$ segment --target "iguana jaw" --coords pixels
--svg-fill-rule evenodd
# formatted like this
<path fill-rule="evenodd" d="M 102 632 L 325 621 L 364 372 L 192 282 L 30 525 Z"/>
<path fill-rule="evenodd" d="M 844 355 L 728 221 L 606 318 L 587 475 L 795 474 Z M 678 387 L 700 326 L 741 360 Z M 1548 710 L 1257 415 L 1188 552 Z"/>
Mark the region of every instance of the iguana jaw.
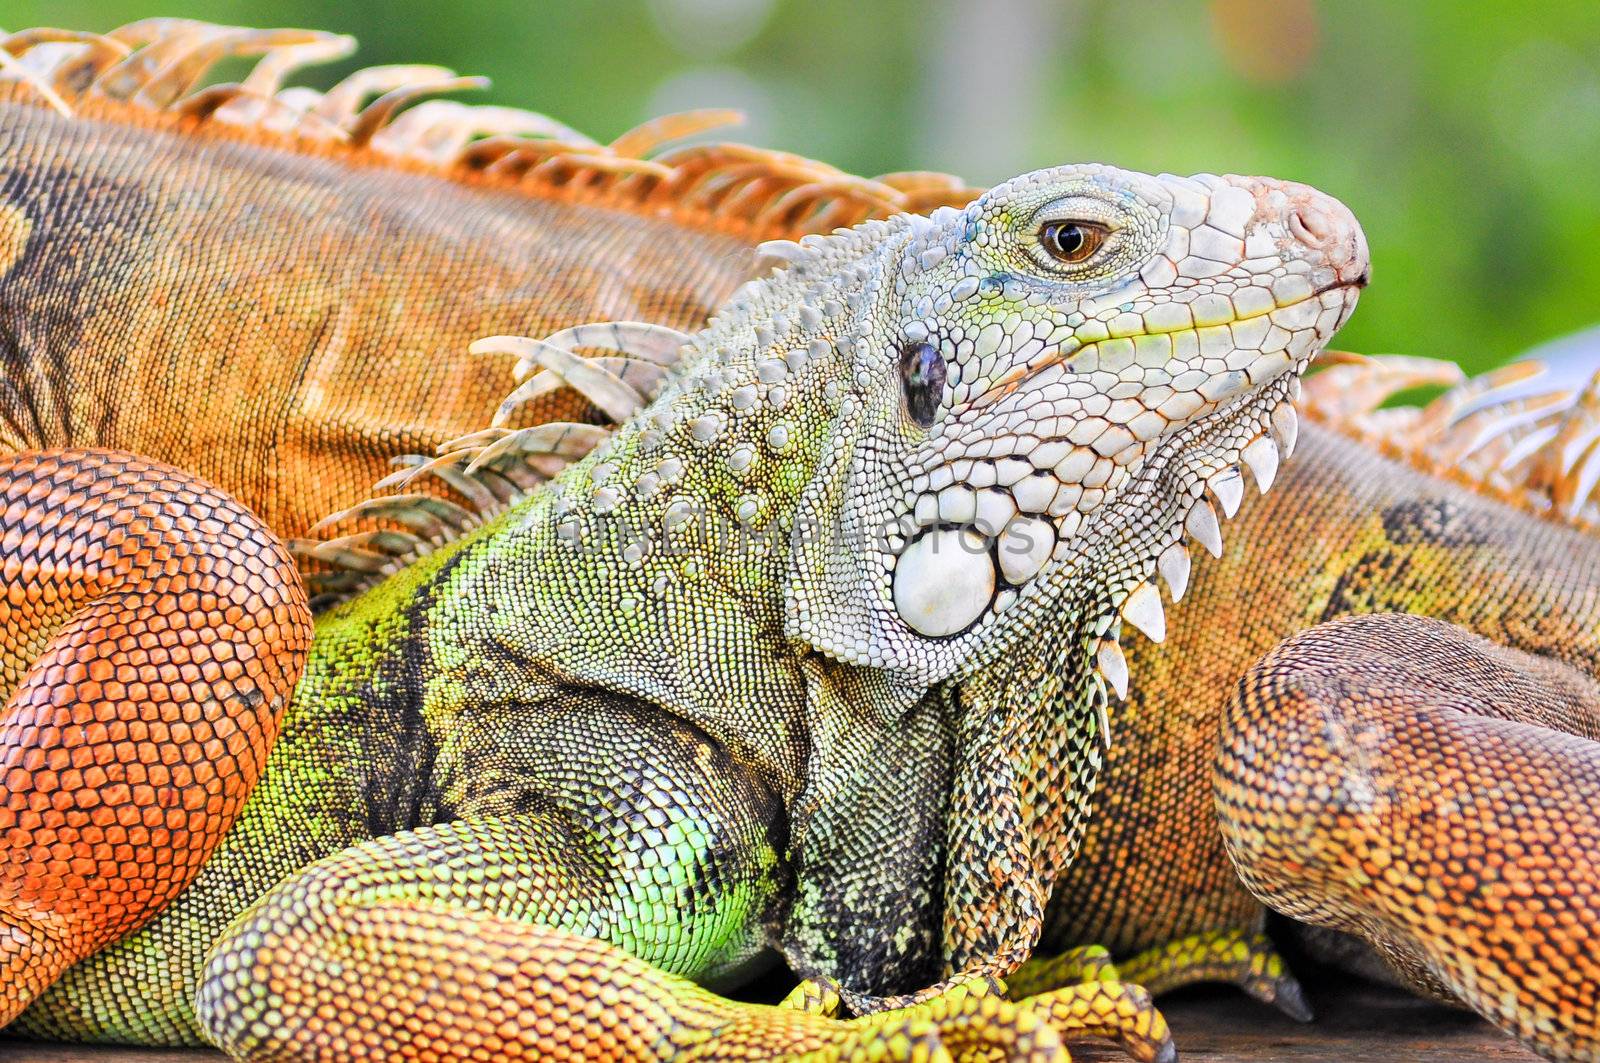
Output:
<path fill-rule="evenodd" d="M 1183 594 L 1190 567 L 1190 543 L 1219 556 L 1222 548 L 1220 519 L 1233 516 L 1242 500 L 1247 467 L 1264 494 L 1293 446 L 1293 398 L 1298 394 L 1300 377 L 1321 348 L 1321 342 L 1311 349 L 1289 351 L 1281 368 L 1270 358 L 1264 378 L 1218 396 L 1190 418 L 1171 427 L 1124 462 L 1122 453 L 1113 456 L 1100 499 L 1086 512 L 1073 508 L 1058 516 L 1045 513 L 1020 530 L 1016 522 L 984 543 L 977 556 L 963 555 L 957 563 L 990 562 L 997 577 L 988 608 L 998 614 L 989 641 L 956 676 L 969 675 L 1004 654 L 1023 651 L 1023 643 L 1041 624 L 1071 630 L 1086 656 L 1086 674 L 1098 675 L 1109 691 L 1125 696 L 1130 679 L 1119 641 L 1123 619 L 1157 641 L 1165 638 L 1165 617 L 1155 579 L 1165 577 L 1174 601 Z M 1308 297 L 1339 328 L 1356 304 L 1353 286 Z M 1032 544 L 1013 538 L 1036 528 L 1048 551 L 1034 574 L 1020 573 L 1006 549 L 1022 553 Z M 1088 493 L 1078 485 L 1064 485 L 1069 497 Z"/>

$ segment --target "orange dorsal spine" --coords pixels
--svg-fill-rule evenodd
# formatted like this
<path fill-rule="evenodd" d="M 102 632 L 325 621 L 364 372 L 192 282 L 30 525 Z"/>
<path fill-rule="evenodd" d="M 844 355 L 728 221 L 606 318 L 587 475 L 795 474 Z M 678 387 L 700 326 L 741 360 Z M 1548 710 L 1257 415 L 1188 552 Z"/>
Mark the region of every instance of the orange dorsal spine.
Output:
<path fill-rule="evenodd" d="M 539 197 L 561 197 L 679 217 L 685 224 L 709 225 L 756 239 L 792 238 L 898 212 L 965 204 L 978 193 L 955 177 L 929 172 L 906 172 L 869 180 L 793 154 L 733 144 L 696 145 L 666 152 L 667 145 L 739 122 L 739 112 L 716 109 L 661 116 L 603 145 L 544 115 L 507 107 L 473 106 L 429 98 L 444 93 L 488 87 L 486 78 L 462 78 L 435 66 L 385 66 L 360 69 L 324 93 L 284 83 L 299 67 L 344 57 L 355 49 L 352 38 L 321 31 L 232 27 L 181 19 L 148 19 L 99 35 L 49 29 L 24 30 L 1 41 L 0 100 L 43 104 L 82 118 L 180 132 L 189 137 L 227 138 L 336 159 L 351 166 L 381 166 L 424 172 L 468 183 L 520 188 Z M 218 62 L 259 56 L 253 71 L 240 82 L 201 87 Z"/>

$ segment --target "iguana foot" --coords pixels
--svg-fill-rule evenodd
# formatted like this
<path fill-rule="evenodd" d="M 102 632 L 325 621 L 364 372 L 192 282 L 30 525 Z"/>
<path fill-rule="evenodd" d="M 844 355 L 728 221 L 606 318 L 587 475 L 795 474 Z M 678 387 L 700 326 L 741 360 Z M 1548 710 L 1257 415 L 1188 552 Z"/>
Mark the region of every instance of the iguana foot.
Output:
<path fill-rule="evenodd" d="M 1176 1058 L 1169 1028 L 1152 1001 L 1152 991 L 1128 978 L 1126 971 L 1113 962 L 1109 951 L 1098 945 L 1077 947 L 1053 956 L 1033 956 L 1005 979 L 1006 995 L 1026 1007 L 1045 1008 L 1057 1029 L 1069 1041 L 1087 1037 L 1116 1040 L 1132 1058 L 1146 1062 Z"/>
<path fill-rule="evenodd" d="M 1116 1040 L 1131 1057 L 1141 1063 L 1167 1063 L 1177 1057 L 1167 1024 L 1143 988 L 1096 976 L 1065 987 L 1022 995 L 985 977 L 956 978 L 942 992 L 910 1006 L 888 1010 L 851 1021 L 871 1024 L 889 1023 L 884 1032 L 933 1022 L 945 1045 L 964 1049 L 956 1058 L 972 1061 L 1007 1058 L 1012 1046 L 1032 1037 L 1036 1021 L 1046 1024 L 1063 1043 L 1087 1038 Z M 778 1006 L 833 1017 L 843 1008 L 840 994 L 825 982 L 809 979 L 801 982 Z M 1080 950 L 1083 969 L 1096 975 L 1110 965 L 1098 962 L 1106 950 L 1094 948 Z M 1055 972 L 1067 969 L 1053 957 L 1043 964 Z"/>
<path fill-rule="evenodd" d="M 1150 994 L 1142 987 L 1100 975 L 1104 970 L 1092 948 L 1076 958 L 1088 977 L 1073 984 L 1022 995 L 1009 984 L 979 977 L 956 980 L 942 994 L 903 1011 L 911 1012 L 940 1000 L 960 1014 L 988 1007 L 967 1001 L 1008 1000 L 1021 1014 L 1039 1016 L 1066 1042 L 1094 1039 L 1116 1041 L 1131 1058 L 1142 1063 L 1165 1063 L 1176 1058 L 1176 1050 L 1165 1019 L 1155 1007 Z"/>
<path fill-rule="evenodd" d="M 1011 1002 L 987 979 L 961 981 L 917 1004 L 847 1020 L 843 1024 L 854 1028 L 833 1055 L 832 1049 L 821 1057 L 852 1061 L 886 1059 L 936 1060 L 949 1059 L 972 1063 L 1006 1060 L 1033 1060 L 1071 1063 L 1064 1042 L 1070 1036 L 1066 1027 L 1050 1009 L 1031 1006 L 1031 1002 Z"/>
<path fill-rule="evenodd" d="M 1315 1016 L 1298 981 L 1294 977 L 1266 934 L 1241 930 L 1226 930 L 1189 935 L 1146 950 L 1119 963 L 1122 976 L 1145 987 L 1156 996 L 1184 986 L 1204 982 L 1217 982 L 1235 985 L 1252 998 L 1271 1005 L 1294 1020 L 1309 1023 Z"/>
<path fill-rule="evenodd" d="M 1140 1063 L 1170 1063 L 1177 1058 L 1176 1048 L 1166 1021 L 1154 1004 L 1150 993 L 1140 986 L 1117 980 L 1093 980 L 1028 997 L 1016 1004 L 1025 1012 L 1039 1013 L 1068 1042 L 1090 1038 L 1116 1041 L 1130 1057 Z"/>

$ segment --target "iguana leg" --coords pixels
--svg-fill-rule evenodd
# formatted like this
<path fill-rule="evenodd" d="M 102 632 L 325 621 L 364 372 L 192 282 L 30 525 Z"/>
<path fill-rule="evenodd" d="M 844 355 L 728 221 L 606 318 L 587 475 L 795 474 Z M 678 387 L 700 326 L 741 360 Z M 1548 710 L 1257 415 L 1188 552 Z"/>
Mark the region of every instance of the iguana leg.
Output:
<path fill-rule="evenodd" d="M 310 643 L 310 616 L 294 565 L 275 538 L 231 498 L 177 470 L 120 452 L 75 450 L 0 457 L 0 696 L 6 696 L 0 741 L 0 1027 L 74 962 L 142 924 L 189 883 L 230 825 L 258 777 Z"/>
<path fill-rule="evenodd" d="M 326 858 L 278 887 L 235 923 L 208 960 L 197 1002 L 202 1025 L 219 1045 L 238 1059 L 470 1058 L 488 1061 L 575 1058 L 771 1059 L 780 1056 L 819 1059 L 937 1058 L 994 1050 L 1003 1058 L 1067 1060 L 1049 1009 L 1012 1004 L 996 994 L 951 992 L 910 1008 L 843 1021 L 809 1010 L 731 1002 L 662 967 L 693 971 L 746 922 L 739 906 L 762 898 L 681 889 L 692 866 L 670 858 L 676 842 L 610 862 L 566 816 L 553 814 L 445 824 L 374 840 Z M 730 885 L 745 877 L 738 867 L 724 867 Z M 654 964 L 618 946 L 625 939 Z"/>
<path fill-rule="evenodd" d="M 1410 616 L 1381 615 L 1336 621 L 1287 640 L 1246 674 L 1225 720 L 1216 781 L 1219 818 L 1229 852 L 1247 886 L 1265 903 L 1294 918 L 1351 932 L 1364 939 L 1419 988 L 1457 998 L 1547 1056 L 1593 1058 L 1600 1048 L 1600 744 L 1594 742 L 1600 689 L 1589 676 L 1562 664 L 1498 646 L 1442 622 Z"/>

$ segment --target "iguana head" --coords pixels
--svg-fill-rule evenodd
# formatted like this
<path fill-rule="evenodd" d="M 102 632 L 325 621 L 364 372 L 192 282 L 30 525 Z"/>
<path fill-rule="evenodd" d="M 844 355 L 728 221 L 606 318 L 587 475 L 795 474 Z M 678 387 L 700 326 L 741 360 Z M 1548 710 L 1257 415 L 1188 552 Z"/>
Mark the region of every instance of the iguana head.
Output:
<path fill-rule="evenodd" d="M 1151 176 L 1100 166 L 1068 166 L 1029 173 L 997 187 L 966 208 L 892 220 L 789 250 L 790 270 L 744 294 L 742 308 L 771 332 L 756 339 L 819 361 L 832 416 L 813 477 L 800 498 L 785 617 L 790 634 L 842 660 L 884 668 L 923 683 L 961 677 L 1036 625 L 1078 621 L 1086 639 L 1114 638 L 1118 613 L 1187 535 L 1209 546 L 1218 540 L 1207 484 L 1232 511 L 1243 458 L 1265 490 L 1279 457 L 1274 441 L 1292 433 L 1290 401 L 1302 370 L 1350 315 L 1370 270 L 1362 230 L 1344 205 L 1306 186 L 1259 177 Z M 1120 656 L 1102 661 L 1116 686 Z"/>
<path fill-rule="evenodd" d="M 1309 187 L 1256 177 L 1155 177 L 1102 166 L 1069 166 L 1029 173 L 997 187 L 964 208 L 898 217 L 767 249 L 787 266 L 742 288 L 693 339 L 682 369 L 652 405 L 557 486 L 558 535 L 589 542 L 588 522 L 656 528 L 619 557 L 656 600 L 695 580 L 781 598 L 785 634 L 835 659 L 881 669 L 918 686 L 961 678 L 1044 624 L 1099 654 L 1109 683 L 1119 688 L 1118 611 L 1152 628 L 1150 580 L 1163 556 L 1169 581 L 1183 581 L 1185 535 L 1220 549 L 1208 488 L 1230 513 L 1242 490 L 1241 460 L 1265 487 L 1293 430 L 1290 399 L 1301 371 L 1349 316 L 1369 269 L 1362 231 L 1346 207 Z M 685 555 L 665 542 L 707 522 L 784 532 L 786 547 L 763 533 L 753 554 L 715 546 Z"/>

